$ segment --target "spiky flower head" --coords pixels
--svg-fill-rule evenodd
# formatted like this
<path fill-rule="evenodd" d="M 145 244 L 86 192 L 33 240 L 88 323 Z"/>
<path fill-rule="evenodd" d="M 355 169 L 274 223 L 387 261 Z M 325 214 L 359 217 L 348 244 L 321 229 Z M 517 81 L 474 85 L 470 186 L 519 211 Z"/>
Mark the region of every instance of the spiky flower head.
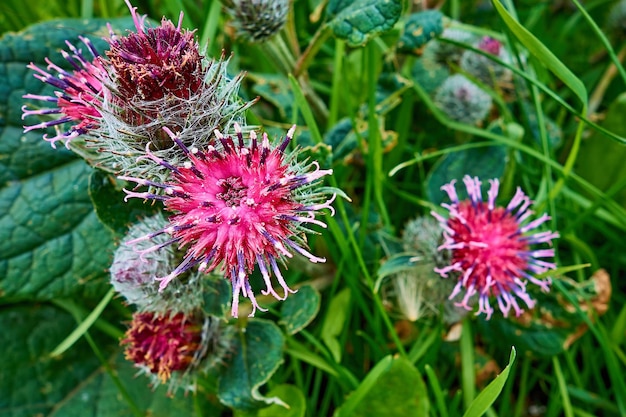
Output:
<path fill-rule="evenodd" d="M 182 387 L 187 391 L 193 391 L 195 387 L 195 376 L 220 365 L 224 356 L 232 346 L 233 330 L 222 325 L 218 319 L 198 311 L 197 313 L 167 312 L 158 314 L 150 312 L 135 313 L 128 329 L 121 343 L 125 348 L 125 357 L 132 362 L 147 375 L 151 377 L 153 386 L 169 382 L 169 392 L 173 392 Z"/>
<path fill-rule="evenodd" d="M 479 54 L 469 50 L 463 53 L 460 62 L 460 68 L 475 77 L 483 83 L 492 86 L 506 86 L 511 84 L 512 72 L 507 68 L 495 62 L 488 57 Z M 511 61 L 510 55 L 499 40 L 485 36 L 475 46 L 475 47 L 507 63 Z"/>
<path fill-rule="evenodd" d="M 439 37 L 440 40 L 435 39 L 427 43 L 425 47 L 423 53 L 424 66 L 433 65 L 448 65 L 452 63 L 458 64 L 462 54 L 466 49 L 456 45 L 447 42 L 444 40 L 450 40 L 471 45 L 475 42 L 476 36 L 472 33 L 459 28 L 446 28 Z"/>
<path fill-rule="evenodd" d="M 118 37 L 111 31 L 109 42 L 110 48 L 106 53 L 116 77 L 118 94 L 117 99 L 134 101 L 139 100 L 154 101 L 169 95 L 181 98 L 188 98 L 199 88 L 203 81 L 202 60 L 197 43 L 194 38 L 194 31 L 188 31 L 182 28 L 182 12 L 176 27 L 171 20 L 163 18 L 160 27 L 145 27 L 145 16 L 138 16 L 135 9 L 128 2 L 137 32 L 129 32 L 126 36 Z"/>
<path fill-rule="evenodd" d="M 56 102 L 63 116 L 57 120 L 28 127 L 29 130 L 70 122 L 79 122 L 67 132 L 48 139 L 54 145 L 59 140 L 97 167 L 117 174 L 136 175 L 163 180 L 167 173 L 158 165 L 141 163 L 136 160 L 144 154 L 145 146 L 150 142 L 156 154 L 174 163 L 186 157 L 164 132 L 164 127 L 177 131 L 182 142 L 188 146 L 206 146 L 211 132 L 215 129 L 230 130 L 233 122 L 243 121 L 243 113 L 252 103 L 243 103 L 237 95 L 243 73 L 232 79 L 227 73 L 227 60 L 209 60 L 202 57 L 191 32 L 181 29 L 182 14 L 177 26 L 165 18 L 157 28 L 147 27 L 145 16 L 139 16 L 133 6 L 126 0 L 135 24 L 136 32 L 130 32 L 125 36 L 117 36 L 110 26 L 109 51 L 101 57 L 88 41 L 83 40 L 94 57 L 93 61 L 86 60 L 80 51 L 70 45 L 72 54 L 62 53 L 76 70 L 72 73 L 55 66 L 48 66 L 58 72 L 57 78 L 31 65 L 37 72 L 36 76 L 60 89 L 58 97 L 66 97 L 74 106 L 63 112 L 67 107 L 57 98 L 28 95 L 24 97 Z M 33 111 L 25 108 L 24 115 L 55 113 L 47 109 Z"/>
<path fill-rule="evenodd" d="M 51 103 L 56 107 L 46 107 L 30 111 L 25 104 L 22 108 L 22 119 L 36 115 L 59 115 L 56 119 L 24 127 L 25 132 L 37 129 L 55 128 L 57 134 L 53 137 L 43 136 L 44 140 L 50 142 L 52 147 L 56 147 L 56 141 L 63 141 L 67 147 L 72 139 L 97 129 L 100 125 L 102 103 L 104 99 L 102 80 L 106 73 L 105 69 L 99 59 L 99 54 L 88 38 L 79 37 L 90 53 L 90 57 L 83 55 L 82 51 L 69 42 L 65 41 L 71 53 L 60 51 L 63 56 L 73 68 L 73 71 L 65 70 L 46 58 L 47 70 L 57 73 L 55 75 L 40 68 L 31 62 L 27 67 L 35 72 L 34 77 L 58 89 L 54 96 L 27 94 L 22 98 Z M 67 130 L 62 131 L 61 126 L 67 123 L 72 123 Z"/>
<path fill-rule="evenodd" d="M 460 74 L 455 74 L 448 78 L 444 82 L 438 89 L 435 95 L 434 100 L 437 107 L 453 120 L 469 124 L 479 124 L 488 114 L 492 105 L 492 99 L 488 94 L 464 76 Z"/>
<path fill-rule="evenodd" d="M 160 214 L 143 219 L 129 229 L 122 242 L 115 252 L 113 262 L 110 270 L 111 282 L 116 291 L 124 297 L 128 303 L 133 304 L 141 311 L 149 311 L 159 313 L 170 311 L 189 312 L 194 310 L 202 305 L 202 277 L 195 273 L 189 273 L 174 282 L 162 291 L 159 291 L 159 283 L 154 279 L 163 276 L 170 272 L 180 261 L 183 255 L 167 242 L 167 237 L 163 235 L 154 237 L 153 242 L 140 240 L 132 247 L 124 243 L 134 241 L 153 231 L 166 227 L 168 221 Z M 156 245 L 165 245 L 161 250 L 154 250 Z"/>
<path fill-rule="evenodd" d="M 418 217 L 407 222 L 402 233 L 402 240 L 405 251 L 409 253 L 416 253 L 421 257 L 430 261 L 439 261 L 441 257 L 441 253 L 438 249 L 442 239 L 441 230 L 437 221 L 430 217 Z"/>
<path fill-rule="evenodd" d="M 529 282 L 548 292 L 551 279 L 539 279 L 534 276 L 556 268 L 555 264 L 542 259 L 554 257 L 554 249 L 532 249 L 531 245 L 540 244 L 552 245 L 552 239 L 559 237 L 558 233 L 549 231 L 538 232 L 533 231 L 551 218 L 546 214 L 527 223 L 533 213 L 529 208 L 532 203 L 519 186 L 514 196 L 506 207 L 495 206 L 500 184 L 497 179 L 490 180 L 487 202 L 483 201 L 480 180 L 466 175 L 463 179 L 469 198 L 461 201 L 456 192 L 454 180 L 442 187 L 452 201 L 441 205 L 449 211 L 448 219 L 432 211 L 433 216 L 438 220 L 443 230 L 444 242 L 439 249 L 450 251 L 451 265 L 434 269 L 445 279 L 451 275 L 458 280 L 450 299 L 465 291 L 462 301 L 456 304 L 468 310 L 473 309 L 470 303 L 473 296 L 478 296 L 478 309 L 476 314 L 486 314 L 486 319 L 490 318 L 494 310 L 490 304 L 490 298 L 495 297 L 499 308 L 506 317 L 512 307 L 517 317 L 523 312 L 516 299 L 521 299 L 528 308 L 534 308 L 535 302 L 528 293 L 526 287 Z"/>
<path fill-rule="evenodd" d="M 163 184 L 132 177 L 119 178 L 156 189 L 161 189 L 162 193 L 126 191 L 126 199 L 133 197 L 162 200 L 166 210 L 172 213 L 168 226 L 135 241 L 150 240 L 162 234 L 170 235 L 169 242 L 186 248 L 186 254 L 180 265 L 168 274 L 158 278 L 161 289 L 165 289 L 169 283 L 194 266 L 199 265 L 199 270 L 210 272 L 221 264 L 221 271 L 231 280 L 233 293 L 232 316 L 237 317 L 240 294 L 249 298 L 253 307 L 251 317 L 259 307 L 248 279 L 249 275 L 257 266 L 267 287 L 262 293 L 283 300 L 291 292 L 280 271 L 279 265 L 296 252 L 315 263 L 326 261 L 308 252 L 305 233 L 311 231 L 308 226 L 314 224 L 323 228 L 327 225 L 314 217 L 325 207 L 334 212 L 331 205 L 335 194 L 328 198 L 326 191 L 314 189 L 322 177 L 332 174 L 332 170 L 322 170 L 317 162 L 303 164 L 296 160 L 297 150 L 286 155 L 285 151 L 295 132 L 294 125 L 280 143 L 272 144 L 265 133 L 260 141 L 255 132 L 251 131 L 246 145 L 240 127 L 235 124 L 236 136 L 231 138 L 215 130 L 216 146 L 209 146 L 205 149 L 187 148 L 173 132 L 166 130 L 173 140 L 187 155 L 188 160 L 179 167 L 155 156 L 148 147 L 146 153 L 148 158 L 171 171 L 171 178 Z M 280 295 L 273 289 L 270 277 L 271 271 L 282 288 L 285 295 Z M 164 244 L 156 243 L 157 249 Z"/>
<path fill-rule="evenodd" d="M 225 0 L 223 1 L 229 13 L 233 18 L 234 25 L 237 31 L 237 36 L 253 43 L 263 43 L 279 32 L 286 22 L 289 9 L 289 0 Z"/>

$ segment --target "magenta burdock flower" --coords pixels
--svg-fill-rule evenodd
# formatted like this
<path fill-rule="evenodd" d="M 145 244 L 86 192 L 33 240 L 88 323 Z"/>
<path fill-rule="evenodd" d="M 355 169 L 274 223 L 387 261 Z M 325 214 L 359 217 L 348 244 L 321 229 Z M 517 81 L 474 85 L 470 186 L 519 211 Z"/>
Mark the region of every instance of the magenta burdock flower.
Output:
<path fill-rule="evenodd" d="M 315 263 L 326 260 L 309 253 L 304 233 L 312 231 L 307 227 L 312 224 L 322 227 L 327 225 L 314 217 L 325 207 L 333 212 L 331 204 L 337 194 L 328 198 L 325 190 L 313 190 L 322 177 L 332 174 L 332 170 L 322 170 L 317 162 L 306 164 L 296 162 L 296 152 L 286 154 L 285 151 L 294 134 L 295 126 L 291 128 L 283 140 L 277 144 L 271 144 L 266 134 L 259 141 L 255 132 L 251 132 L 247 146 L 239 126 L 235 125 L 236 137 L 226 136 L 215 130 L 216 143 L 204 149 L 188 148 L 168 129 L 164 129 L 189 158 L 182 166 L 175 166 L 153 154 L 148 145 L 146 157 L 171 171 L 171 179 L 163 184 L 139 178 L 123 177 L 119 178 L 163 191 L 159 193 L 127 191 L 126 199 L 133 197 L 163 201 L 165 209 L 173 214 L 167 227 L 126 243 L 133 244 L 165 234 L 171 236 L 166 244 L 175 243 L 186 248 L 186 254 L 180 265 L 167 275 L 159 278 L 161 290 L 172 280 L 196 265 L 202 270 L 209 272 L 221 264 L 221 271 L 231 280 L 233 293 L 232 316 L 238 315 L 238 302 L 240 293 L 249 298 L 253 307 L 252 316 L 257 308 L 263 310 L 257 303 L 247 276 L 257 267 L 267 287 L 262 293 L 283 300 L 291 291 L 280 272 L 279 264 L 297 252 Z M 270 277 L 272 273 L 282 288 L 285 295 L 279 295 L 272 286 Z M 157 250 L 166 245 L 158 244 L 147 250 Z"/>
<path fill-rule="evenodd" d="M 142 177 L 162 181 L 168 173 L 159 165 L 138 163 L 137 158 L 144 154 L 145 146 L 150 143 L 155 154 L 175 164 L 186 156 L 164 131 L 164 127 L 177 132 L 182 143 L 189 147 L 206 147 L 207 141 L 214 129 L 229 131 L 233 123 L 244 121 L 243 113 L 254 102 L 243 102 L 237 94 L 243 73 L 231 78 L 227 71 L 228 61 L 222 58 L 214 60 L 201 56 L 193 31 L 182 29 L 182 13 L 177 25 L 164 18 L 158 27 L 149 27 L 144 16 L 138 15 L 135 8 L 126 0 L 132 16 L 136 31 L 128 31 L 125 36 L 118 36 L 109 25 L 109 50 L 101 56 L 87 39 L 81 38 L 94 59 L 88 60 L 81 51 L 68 43 L 71 53 L 61 52 L 74 71 L 68 71 L 48 61 L 50 73 L 31 64 L 36 77 L 58 89 L 55 96 L 42 96 L 27 94 L 25 98 L 55 103 L 56 107 L 36 110 L 23 109 L 23 117 L 60 114 L 57 119 L 25 127 L 26 131 L 69 123 L 73 125 L 66 131 L 48 139 L 53 145 L 60 140 L 91 164 L 111 173 Z"/>
<path fill-rule="evenodd" d="M 125 353 L 126 358 L 141 366 L 146 367 L 149 372 L 157 375 L 161 382 L 165 382 L 170 378 L 173 371 L 183 371 L 189 368 L 194 361 L 198 361 L 206 352 L 201 351 L 203 323 L 195 318 L 181 313 L 158 315 L 147 312 L 134 314 L 130 327 L 121 343 L 126 346 Z"/>
<path fill-rule="evenodd" d="M 22 98 L 37 100 L 45 102 L 54 103 L 55 107 L 29 110 L 26 105 L 22 107 L 22 118 L 35 115 L 60 115 L 56 119 L 24 127 L 25 132 L 37 129 L 44 129 L 54 126 L 57 131 L 56 136 L 50 138 L 44 135 L 44 139 L 51 143 L 52 147 L 56 147 L 56 141 L 63 141 L 68 148 L 71 140 L 100 126 L 102 102 L 104 101 L 102 80 L 106 73 L 99 59 L 99 54 L 87 38 L 79 37 L 91 54 L 91 59 L 87 59 L 80 50 L 70 43 L 66 43 L 71 52 L 61 51 L 63 56 L 73 68 L 73 71 L 68 71 L 56 65 L 46 57 L 47 69 L 56 73 L 56 76 L 31 63 L 27 67 L 35 72 L 34 76 L 40 80 L 59 89 L 54 96 L 47 96 L 31 94 L 26 94 Z M 65 132 L 61 131 L 60 124 L 73 123 Z"/>
<path fill-rule="evenodd" d="M 157 100 L 170 94 L 180 98 L 188 98 L 201 86 L 203 79 L 202 57 L 199 52 L 199 47 L 194 38 L 194 32 L 182 29 L 182 11 L 176 27 L 171 20 L 163 18 L 160 26 L 152 28 L 145 25 L 145 16 L 138 16 L 135 9 L 127 0 L 127 4 L 131 12 L 137 32 L 130 32 L 121 38 L 111 31 L 109 41 L 110 49 L 106 54 L 117 77 L 120 99 L 135 100 Z"/>
<path fill-rule="evenodd" d="M 490 180 L 487 203 L 482 200 L 481 183 L 477 177 L 464 176 L 463 180 L 469 199 L 460 201 L 456 192 L 454 180 L 441 188 L 449 195 L 451 203 L 441 205 L 449 211 L 449 217 L 445 218 L 435 212 L 431 213 L 439 222 L 443 230 L 444 243 L 438 249 L 450 251 L 451 265 L 434 270 L 446 279 L 450 275 L 459 280 L 449 298 L 451 299 L 464 292 L 463 299 L 457 305 L 472 311 L 470 302 L 473 295 L 478 295 L 478 314 L 485 313 L 488 320 L 493 312 L 489 299 L 494 296 L 500 309 L 506 317 L 512 307 L 518 317 L 523 311 L 515 298 L 521 299 L 528 308 L 533 308 L 535 303 L 526 290 L 526 286 L 529 282 L 538 286 L 544 291 L 549 291 L 550 279 L 540 279 L 533 276 L 556 268 L 555 264 L 541 259 L 554 257 L 554 249 L 533 249 L 530 245 L 541 244 L 552 245 L 552 239 L 559 237 L 558 233 L 549 231 L 532 232 L 551 218 L 546 214 L 532 221 L 527 222 L 533 213 L 529 208 L 532 202 L 520 188 L 506 207 L 499 207 L 495 204 L 500 182 L 496 179 Z"/>
<path fill-rule="evenodd" d="M 149 312 L 135 313 L 121 343 L 125 351 L 125 357 L 151 379 L 151 385 L 156 386 L 168 382 L 168 393 L 172 394 L 179 388 L 192 392 L 196 387 L 196 375 L 205 374 L 221 365 L 225 356 L 232 348 L 234 333 L 232 326 L 225 326 L 222 320 L 198 310 L 190 313 L 174 312 L 153 313 Z"/>

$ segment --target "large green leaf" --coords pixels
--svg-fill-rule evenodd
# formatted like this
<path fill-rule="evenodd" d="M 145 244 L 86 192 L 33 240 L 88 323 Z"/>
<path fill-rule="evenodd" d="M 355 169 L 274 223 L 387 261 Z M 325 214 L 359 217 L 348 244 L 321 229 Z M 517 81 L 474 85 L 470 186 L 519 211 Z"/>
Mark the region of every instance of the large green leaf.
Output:
<path fill-rule="evenodd" d="M 4 363 L 0 367 L 0 414 L 4 417 L 30 417 L 38 415 L 48 415 L 55 405 L 66 400 L 76 388 L 80 386 L 99 366 L 99 362 L 84 341 L 79 341 L 65 356 L 54 358 L 48 356 L 52 349 L 68 334 L 75 328 L 76 322 L 70 315 L 54 307 L 41 305 L 35 306 L 4 307 L 0 312 L 0 354 Z"/>
<path fill-rule="evenodd" d="M 0 39 L 0 294 L 8 297 L 46 299 L 78 293 L 97 295 L 103 291 L 103 282 L 99 280 L 110 263 L 112 240 L 111 233 L 100 225 L 94 213 L 87 193 L 88 179 L 91 169 L 64 149 L 54 150 L 41 138 L 41 133 L 34 132 L 23 134 L 21 115 L 22 94 L 50 94 L 52 90 L 35 78 L 25 66 L 32 61 L 45 68 L 44 58 L 48 56 L 56 63 L 68 67 L 58 50 L 66 48 L 65 39 L 79 45 L 78 35 L 93 35 L 95 45 L 102 51 L 106 44 L 100 37 L 108 33 L 104 20 L 89 21 L 69 19 L 52 21 L 35 25 L 20 33 L 8 34 Z M 132 19 L 124 19 L 114 24 L 116 28 L 132 26 Z"/>
<path fill-rule="evenodd" d="M 235 340 L 233 351 L 230 358 L 224 366 L 219 383 L 218 394 L 221 402 L 228 407 L 240 410 L 253 410 L 271 404 L 284 404 L 279 397 L 265 397 L 259 392 L 259 388 L 267 382 L 283 361 L 283 350 L 284 338 L 278 327 L 272 322 L 264 320 L 255 319 L 250 321 Z"/>
<path fill-rule="evenodd" d="M 327 15 L 332 18 L 327 23 L 337 38 L 345 39 L 348 45 L 354 47 L 364 45 L 371 39 L 392 28 L 394 24 L 398 21 L 402 11 L 402 2 L 398 0 L 358 0 L 354 1 L 334 0 L 329 0 Z"/>
<path fill-rule="evenodd" d="M 429 402 L 425 384 L 418 370 L 407 360 L 400 357 L 387 356 L 380 361 L 369 373 L 358 388 L 350 395 L 342 407 L 335 413 L 335 417 L 390 417 L 427 416 L 429 412 Z"/>
<path fill-rule="evenodd" d="M 194 409 L 194 402 L 198 402 L 203 411 L 203 415 L 218 415 L 222 407 L 215 399 L 213 403 L 208 401 L 208 397 L 201 391 L 197 393 L 185 393 L 182 389 L 173 394 L 168 394 L 168 385 L 161 385 L 155 389 L 151 388 L 147 378 L 137 375 L 137 369 L 119 353 L 112 365 L 118 382 L 122 384 L 133 406 L 129 405 L 124 399 L 110 374 L 101 367 L 72 392 L 60 403 L 55 406 L 49 416 L 54 417 L 82 417 L 87 416 L 110 417 L 132 417 L 138 415 L 132 412 L 132 406 L 143 415 L 154 417 L 197 416 Z"/>

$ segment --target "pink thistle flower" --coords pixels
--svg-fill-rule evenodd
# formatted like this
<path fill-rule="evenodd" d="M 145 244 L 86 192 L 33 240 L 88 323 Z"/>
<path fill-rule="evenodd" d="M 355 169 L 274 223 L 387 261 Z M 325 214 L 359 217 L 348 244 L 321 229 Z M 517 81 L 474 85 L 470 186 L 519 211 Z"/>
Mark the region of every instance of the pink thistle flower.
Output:
<path fill-rule="evenodd" d="M 206 353 L 206 347 L 203 347 L 203 319 L 191 315 L 187 316 L 183 313 L 159 315 L 150 312 L 134 313 L 130 326 L 121 342 L 125 347 L 125 357 L 149 372 L 157 375 L 160 382 L 164 383 L 168 381 L 174 371 L 185 371 L 201 360 Z"/>
<path fill-rule="evenodd" d="M 506 317 L 512 307 L 518 317 L 523 311 L 517 303 L 516 297 L 522 300 L 530 308 L 534 308 L 535 302 L 526 291 L 528 281 L 538 286 L 544 291 L 549 291 L 550 279 L 541 280 L 533 276 L 556 268 L 555 264 L 541 259 L 554 257 L 554 249 L 531 249 L 530 245 L 546 243 L 551 246 L 552 239 L 560 237 L 558 233 L 549 231 L 529 233 L 551 218 L 546 214 L 526 224 L 526 220 L 534 213 L 529 208 L 532 202 L 519 187 L 515 195 L 506 207 L 496 207 L 495 202 L 500 184 L 497 179 L 490 180 L 487 203 L 482 200 L 481 183 L 477 177 L 464 176 L 463 181 L 467 189 L 469 199 L 460 202 L 455 188 L 456 179 L 442 187 L 451 200 L 451 204 L 441 204 L 450 212 L 447 219 L 434 212 L 430 213 L 439 221 L 443 231 L 444 242 L 438 250 L 449 250 L 451 254 L 451 265 L 434 270 L 446 279 L 451 273 L 459 279 L 449 298 L 452 299 L 465 290 L 464 298 L 457 305 L 468 310 L 473 310 L 469 304 L 471 296 L 478 295 L 478 314 L 485 313 L 488 320 L 494 311 L 489 302 L 490 297 L 495 297 L 500 309 Z"/>
<path fill-rule="evenodd" d="M 311 192 L 311 188 L 324 176 L 332 174 L 332 170 L 321 170 L 317 161 L 304 166 L 296 161 L 295 153 L 284 153 L 296 130 L 294 125 L 280 143 L 272 145 L 265 133 L 259 144 L 256 132 L 250 132 L 250 143 L 245 145 L 240 127 L 235 124 L 236 140 L 215 130 L 217 148 L 209 145 L 204 152 L 196 148 L 188 148 L 168 128 L 164 129 L 189 158 L 182 166 L 174 166 L 153 154 L 147 146 L 146 157 L 171 171 L 171 180 L 163 184 L 143 179 L 123 176 L 118 178 L 164 191 L 160 194 L 125 190 L 127 199 L 133 197 L 163 201 L 166 210 L 173 213 L 168 227 L 127 243 L 132 244 L 167 233 L 171 236 L 169 240 L 150 249 L 157 250 L 169 244 L 176 243 L 181 247 L 187 247 L 186 255 L 180 265 L 166 276 L 157 278 L 163 290 L 171 280 L 198 264 L 200 269 L 209 272 L 221 264 L 221 271 L 231 280 L 233 293 L 232 315 L 237 318 L 240 293 L 249 298 L 253 306 L 252 317 L 257 308 L 265 312 L 257 303 L 247 277 L 257 266 L 267 287 L 262 293 L 283 301 L 293 291 L 286 284 L 278 265 L 297 252 L 314 263 L 325 262 L 324 258 L 316 257 L 308 251 L 304 233 L 312 232 L 307 226 L 313 224 L 326 228 L 325 224 L 314 216 L 325 207 L 335 214 L 331 204 L 337 194 L 325 200 L 326 191 Z M 281 296 L 273 289 L 270 277 L 271 272 L 285 293 Z"/>
<path fill-rule="evenodd" d="M 24 126 L 25 132 L 37 129 L 46 129 L 53 126 L 57 129 L 57 135 L 50 138 L 46 135 L 42 137 L 56 149 L 56 141 L 63 141 L 68 148 L 71 140 L 79 136 L 99 127 L 103 97 L 103 88 L 102 79 L 105 74 L 98 52 L 87 38 L 79 37 L 91 54 L 93 60 L 88 60 L 82 53 L 82 51 L 67 41 L 65 41 L 71 52 L 61 51 L 63 57 L 70 63 L 74 69 L 71 73 L 56 65 L 46 58 L 48 70 L 56 72 L 55 76 L 31 63 L 27 67 L 35 71 L 34 77 L 59 89 L 54 96 L 47 96 L 31 94 L 27 94 L 22 97 L 56 104 L 55 108 L 45 108 L 34 110 L 29 110 L 26 105 L 22 107 L 22 119 L 34 115 L 46 115 L 59 114 L 60 118 L 29 126 Z M 60 132 L 59 125 L 77 121 L 65 132 Z"/>

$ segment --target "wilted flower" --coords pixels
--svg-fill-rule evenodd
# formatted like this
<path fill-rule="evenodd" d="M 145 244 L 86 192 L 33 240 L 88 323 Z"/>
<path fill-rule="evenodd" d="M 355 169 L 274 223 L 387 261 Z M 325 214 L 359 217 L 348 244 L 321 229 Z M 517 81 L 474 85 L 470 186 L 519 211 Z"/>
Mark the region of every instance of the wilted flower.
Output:
<path fill-rule="evenodd" d="M 31 62 L 27 67 L 35 72 L 34 76 L 38 79 L 59 89 L 54 96 L 47 96 L 31 94 L 25 94 L 23 98 L 53 103 L 57 107 L 29 110 L 26 105 L 22 107 L 22 118 L 35 115 L 61 115 L 56 119 L 29 126 L 24 127 L 25 132 L 37 129 L 45 129 L 54 126 L 57 131 L 56 136 L 50 138 L 44 135 L 44 139 L 51 143 L 52 147 L 56 147 L 56 141 L 63 141 L 68 148 L 71 140 L 100 126 L 102 104 L 104 99 L 102 80 L 106 73 L 99 59 L 99 55 L 88 38 L 79 37 L 91 54 L 91 59 L 86 58 L 80 50 L 70 43 L 66 43 L 71 52 L 61 51 L 62 55 L 75 70 L 68 71 L 54 64 L 46 57 L 47 70 L 57 72 L 56 76 L 40 68 Z M 60 125 L 74 122 L 65 132 L 61 132 Z"/>
<path fill-rule="evenodd" d="M 451 265 L 434 270 L 446 279 L 451 273 L 458 281 L 450 297 L 451 300 L 464 290 L 465 294 L 458 305 L 471 311 L 470 300 L 474 295 L 478 295 L 478 314 L 485 313 L 488 320 L 494 311 L 489 302 L 489 297 L 495 297 L 501 311 L 506 317 L 512 307 L 518 317 L 523 311 L 516 302 L 516 297 L 524 301 L 528 308 L 534 308 L 535 302 L 526 291 L 527 282 L 535 284 L 545 291 L 549 291 L 550 279 L 540 279 L 533 276 L 556 268 L 555 264 L 541 259 L 554 257 L 554 249 L 531 249 L 531 245 L 545 243 L 552 245 L 552 239 L 559 237 L 558 233 L 549 231 L 529 233 L 551 218 L 545 214 L 529 223 L 525 223 L 533 213 L 529 208 L 532 202 L 519 187 L 507 207 L 498 207 L 494 204 L 500 187 L 497 179 L 490 180 L 487 203 L 482 200 L 481 183 L 477 177 L 464 176 L 463 181 L 467 189 L 469 199 L 460 201 L 455 188 L 456 179 L 442 187 L 451 200 L 451 204 L 442 204 L 449 212 L 449 217 L 445 218 L 435 212 L 431 212 L 443 229 L 444 243 L 440 246 L 440 250 L 449 250 L 451 254 Z"/>
<path fill-rule="evenodd" d="M 162 184 L 139 178 L 125 177 L 119 178 L 157 189 L 162 189 L 163 193 L 125 191 L 129 197 L 162 200 L 166 210 L 172 212 L 169 225 L 131 243 L 152 239 L 165 233 L 171 236 L 167 243 L 176 243 L 181 247 L 187 247 L 186 254 L 180 265 L 167 275 L 159 278 L 161 290 L 166 288 L 170 282 L 197 264 L 200 270 L 209 272 L 221 264 L 221 269 L 231 281 L 233 290 L 232 315 L 237 316 L 240 293 L 251 300 L 253 308 L 251 315 L 259 308 L 247 277 L 257 265 L 267 287 L 263 294 L 271 294 L 282 301 L 292 291 L 283 279 L 278 264 L 296 252 L 315 263 L 326 261 L 308 252 L 305 237 L 309 224 L 326 227 L 325 223 L 315 218 L 321 209 L 327 208 L 333 211 L 331 204 L 336 195 L 327 200 L 325 191 L 314 192 L 313 188 L 323 176 L 332 174 L 332 170 L 321 170 L 317 161 L 304 166 L 296 161 L 296 153 L 285 154 L 286 148 L 294 135 L 295 125 L 280 143 L 272 145 L 265 133 L 259 144 L 255 132 L 250 132 L 250 142 L 246 147 L 240 128 L 236 125 L 237 136 L 233 138 L 216 131 L 216 146 L 209 146 L 204 150 L 186 147 L 171 130 L 166 131 L 189 158 L 182 166 L 175 166 L 153 154 L 148 147 L 146 151 L 147 157 L 171 171 L 171 180 Z M 284 296 L 280 296 L 273 288 L 270 279 L 271 270 L 284 291 Z M 156 244 L 153 249 L 160 249 L 165 244 Z"/>
<path fill-rule="evenodd" d="M 134 304 L 141 311 L 150 311 L 163 314 L 168 311 L 190 312 L 202 305 L 202 278 L 196 273 L 189 273 L 185 275 L 184 279 L 175 281 L 163 291 L 159 291 L 159 284 L 155 279 L 169 273 L 178 263 L 183 254 L 177 253 L 173 246 L 168 245 L 168 238 L 164 235 L 154 237 L 153 242 L 147 241 L 138 241 L 134 248 L 122 243 L 116 250 L 110 272 L 112 285 L 130 304 Z M 160 213 L 142 220 L 130 228 L 123 241 L 131 241 L 144 236 L 155 230 L 164 229 L 168 223 Z M 165 246 L 158 251 L 153 250 L 154 244 Z"/>
<path fill-rule="evenodd" d="M 289 0 L 223 0 L 229 13 L 233 17 L 234 25 L 237 31 L 237 35 L 251 42 L 258 43 L 264 42 L 279 32 L 286 22 L 289 9 Z"/>
<path fill-rule="evenodd" d="M 150 376 L 155 376 L 152 380 L 153 385 L 170 382 L 170 393 L 183 385 L 186 390 L 195 390 L 194 374 L 203 373 L 219 365 L 232 343 L 232 331 L 220 324 L 220 320 L 212 316 L 206 316 L 200 312 L 190 314 L 167 312 L 159 314 L 144 312 L 134 314 L 130 326 L 121 342 L 125 349 L 125 357 Z"/>
<path fill-rule="evenodd" d="M 437 91 L 434 100 L 437 107 L 453 120 L 469 124 L 476 124 L 480 122 L 487 116 L 492 105 L 492 99 L 488 94 L 464 76 L 460 74 L 455 74 L 444 81 Z"/>

